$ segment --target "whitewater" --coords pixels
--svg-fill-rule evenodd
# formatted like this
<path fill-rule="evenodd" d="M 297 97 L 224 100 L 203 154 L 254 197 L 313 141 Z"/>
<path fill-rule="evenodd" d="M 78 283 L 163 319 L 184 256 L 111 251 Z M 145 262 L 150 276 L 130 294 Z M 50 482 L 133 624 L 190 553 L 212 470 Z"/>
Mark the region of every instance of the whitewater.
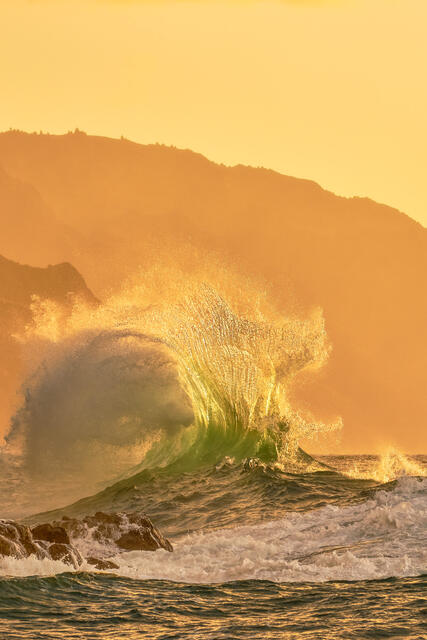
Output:
<path fill-rule="evenodd" d="M 98 572 L 85 562 L 77 569 L 50 559 L 0 557 L 0 638 L 11 638 L 284 638 L 426 638 L 427 496 L 427 456 L 406 456 L 391 448 L 381 456 L 311 456 L 299 446 L 342 429 L 340 417 L 326 425 L 293 407 L 290 390 L 301 373 L 322 368 L 331 350 L 320 310 L 307 317 L 278 314 L 266 301 L 238 283 L 222 283 L 221 295 L 212 283 L 180 281 L 156 272 L 94 310 L 76 300 L 71 316 L 49 301 L 33 300 L 33 323 L 18 337 L 28 357 L 28 374 L 23 384 L 22 399 L 0 454 L 0 518 L 13 518 L 31 524 L 103 512 L 146 512 L 174 547 L 174 551 L 131 551 L 109 556 L 119 568 Z M 89 532 L 74 542 L 84 555 L 109 553 Z"/>

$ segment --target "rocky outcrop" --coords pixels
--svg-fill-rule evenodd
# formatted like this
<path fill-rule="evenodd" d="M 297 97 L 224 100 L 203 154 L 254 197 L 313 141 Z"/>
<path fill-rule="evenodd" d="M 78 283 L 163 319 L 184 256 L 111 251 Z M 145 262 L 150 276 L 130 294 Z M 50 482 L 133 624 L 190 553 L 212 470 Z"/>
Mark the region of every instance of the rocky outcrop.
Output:
<path fill-rule="evenodd" d="M 101 570 L 106 570 L 115 569 L 119 568 L 117 564 L 112 561 L 93 557 L 88 557 L 87 559 L 86 557 L 86 562 L 91 565 L 95 566 L 96 569 Z"/>
<path fill-rule="evenodd" d="M 60 560 L 77 568 L 82 564 L 83 558 L 77 549 L 71 544 L 65 529 L 50 531 L 49 528 L 54 529 L 48 525 L 43 525 L 34 528 L 41 530 L 41 536 L 29 527 L 10 520 L 0 520 L 0 556 L 7 556 L 22 559 L 33 555 L 39 559 L 47 559 Z M 42 532 L 49 530 L 47 536 Z"/>
<path fill-rule="evenodd" d="M 34 539 L 39 540 L 43 540 L 48 542 L 57 543 L 61 543 L 70 544 L 69 536 L 67 532 L 64 527 L 60 526 L 54 526 L 49 523 L 37 525 L 31 529 Z"/>
<path fill-rule="evenodd" d="M 54 543 L 49 546 L 48 551 L 50 558 L 54 560 L 59 560 L 66 564 L 69 564 L 77 568 L 83 564 L 83 558 L 77 548 L 72 545 L 68 544 L 60 543 Z"/>
<path fill-rule="evenodd" d="M 0 520 L 0 556 L 12 557 L 22 559 L 33 555 L 39 559 L 59 560 L 78 569 L 85 561 L 99 570 L 109 570 L 118 568 L 117 564 L 107 558 L 121 552 L 133 550 L 154 551 L 161 548 L 171 552 L 173 548 L 170 542 L 162 535 L 144 513 L 120 513 L 108 514 L 99 512 L 94 515 L 87 516 L 80 520 L 65 517 L 58 522 L 40 524 L 30 527 L 11 520 Z M 92 553 L 94 548 L 97 556 Z"/>
<path fill-rule="evenodd" d="M 85 540 L 86 545 L 91 539 L 107 549 L 111 549 L 117 552 L 123 551 L 138 550 L 154 551 L 161 548 L 171 552 L 173 549 L 171 544 L 159 531 L 145 514 L 137 512 L 129 513 L 116 513 L 110 514 L 98 512 L 93 515 L 85 516 L 82 520 L 64 517 L 61 521 L 53 522 L 52 526 L 56 528 L 64 528 L 72 540 Z"/>

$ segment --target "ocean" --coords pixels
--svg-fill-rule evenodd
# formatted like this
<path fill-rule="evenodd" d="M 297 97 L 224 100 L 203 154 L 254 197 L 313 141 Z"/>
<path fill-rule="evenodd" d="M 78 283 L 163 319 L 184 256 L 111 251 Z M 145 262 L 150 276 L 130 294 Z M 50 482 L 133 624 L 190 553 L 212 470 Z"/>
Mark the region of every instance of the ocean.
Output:
<path fill-rule="evenodd" d="M 309 473 L 288 473 L 275 466 L 252 460 L 236 463 L 228 459 L 189 473 L 166 470 L 143 471 L 110 486 L 92 496 L 41 516 L 26 516 L 29 523 L 65 515 L 77 516 L 98 511 L 125 511 L 145 510 L 174 546 L 174 552 L 129 551 L 113 558 L 120 568 L 112 572 L 95 572 L 88 566 L 76 571 L 58 561 L 4 558 L 0 560 L 0 636 L 2 640 L 78 638 L 216 639 L 253 638 L 261 639 L 390 638 L 427 638 L 427 538 L 427 478 L 406 475 L 385 483 L 373 479 L 348 477 L 346 471 L 371 468 L 380 461 L 372 456 L 340 456 L 320 459 L 329 468 Z M 418 456 L 410 461 L 426 471 L 427 456 Z M 11 502 L 4 498 L 1 512 L 10 516 Z"/>
<path fill-rule="evenodd" d="M 427 456 L 406 456 L 393 449 L 380 456 L 311 456 L 299 446 L 341 427 L 341 422 L 327 425 L 304 418 L 290 403 L 288 391 L 297 373 L 318 368 L 329 355 L 323 317 L 266 319 L 254 303 L 252 317 L 235 311 L 212 287 L 201 286 L 174 304 L 148 304 L 142 293 L 95 310 L 77 310 L 71 320 L 55 322 L 51 308 L 27 339 L 39 361 L 23 385 L 23 403 L 12 419 L 5 446 L 0 453 L 0 516 L 31 524 L 102 512 L 145 512 L 172 543 L 175 551 L 127 551 L 113 556 L 117 569 L 98 572 L 85 562 L 76 569 L 52 559 L 0 557 L 0 639 L 147 639 L 166 640 L 301 639 L 427 638 L 426 594 L 427 578 Z"/>

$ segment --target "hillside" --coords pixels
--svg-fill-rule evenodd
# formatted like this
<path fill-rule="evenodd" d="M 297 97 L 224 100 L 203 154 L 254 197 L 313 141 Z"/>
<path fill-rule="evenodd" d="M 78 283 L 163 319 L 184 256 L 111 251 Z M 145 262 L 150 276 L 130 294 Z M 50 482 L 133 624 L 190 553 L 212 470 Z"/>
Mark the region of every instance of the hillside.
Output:
<path fill-rule="evenodd" d="M 71 246 L 76 242 L 75 233 L 65 225 L 58 221 L 37 190 L 31 185 L 26 182 L 11 176 L 4 169 L 0 164 L 0 204 L 1 244 L 8 256 L 13 260 L 21 260 L 31 264 L 43 266 L 48 262 L 62 262 L 71 252 Z"/>
<path fill-rule="evenodd" d="M 0 438 L 5 433 L 8 420 L 18 400 L 17 395 L 22 378 L 22 362 L 20 345 L 13 337 L 13 333 L 20 331 L 31 318 L 30 305 L 33 294 L 67 305 L 70 301 L 70 294 L 75 294 L 84 299 L 90 304 L 96 304 L 97 300 L 87 287 L 82 277 L 71 265 L 66 263 L 42 268 L 37 268 L 19 264 L 0 256 L 0 361 L 2 365 L 0 369 Z"/>
<path fill-rule="evenodd" d="M 11 304 L 26 306 L 30 304 L 32 295 L 36 295 L 63 303 L 67 303 L 69 293 L 75 293 L 91 303 L 95 303 L 96 299 L 88 288 L 83 278 L 73 266 L 67 263 L 51 265 L 45 268 L 33 267 L 19 264 L 0 256 L 0 299 Z"/>
<path fill-rule="evenodd" d="M 202 249 L 221 251 L 247 272 L 262 276 L 270 282 L 279 305 L 285 306 L 295 299 L 303 310 L 319 304 L 324 310 L 329 335 L 334 349 L 326 372 L 305 386 L 303 399 L 320 418 L 341 414 L 346 422 L 342 450 L 365 451 L 383 442 L 393 442 L 409 450 L 417 449 L 418 435 L 427 417 L 424 347 L 427 336 L 427 299 L 421 287 L 427 270 L 427 230 L 399 211 L 363 198 L 341 198 L 309 181 L 293 178 L 263 169 L 218 166 L 196 153 L 155 145 L 140 145 L 124 140 L 91 137 L 79 132 L 62 136 L 38 135 L 9 132 L 0 135 L 0 164 L 10 177 L 33 187 L 66 234 L 56 234 L 55 247 L 84 274 L 97 296 L 114 286 L 139 265 L 147 266 L 152 257 L 147 250 L 147 237 L 178 244 L 189 241 Z M 19 259 L 25 262 L 29 244 L 23 243 Z M 8 256 L 7 238 L 0 250 Z M 46 252 L 52 251 L 51 243 L 46 242 Z M 363 425 L 363 439 L 358 433 Z"/>

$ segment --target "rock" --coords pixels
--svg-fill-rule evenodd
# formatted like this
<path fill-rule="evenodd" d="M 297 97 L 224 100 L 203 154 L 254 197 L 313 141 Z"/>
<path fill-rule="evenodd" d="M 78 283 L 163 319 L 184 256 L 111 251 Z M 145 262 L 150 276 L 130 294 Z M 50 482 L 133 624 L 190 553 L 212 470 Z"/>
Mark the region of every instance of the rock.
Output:
<path fill-rule="evenodd" d="M 121 535 L 115 542 L 120 549 L 127 550 L 150 550 L 154 551 L 160 547 L 156 539 L 144 531 L 136 530 L 131 530 Z"/>
<path fill-rule="evenodd" d="M 40 559 L 46 557 L 44 546 L 37 544 L 34 540 L 30 529 L 28 526 L 15 523 L 15 527 L 18 533 L 19 537 L 19 541 L 22 546 L 24 550 L 24 557 L 28 556 L 33 554 Z"/>
<path fill-rule="evenodd" d="M 49 545 L 48 552 L 52 560 L 59 560 L 67 564 L 73 565 L 76 570 L 82 563 L 83 559 L 80 553 L 74 548 L 70 545 L 62 543 L 55 543 Z"/>
<path fill-rule="evenodd" d="M 9 539 L 12 540 L 18 541 L 19 539 L 19 534 L 17 528 L 12 522 L 8 521 L 0 521 L 0 534 Z"/>
<path fill-rule="evenodd" d="M 109 514 L 102 512 L 96 512 L 94 516 L 88 516 L 91 520 L 95 520 L 99 523 L 102 523 L 115 525 L 119 526 L 123 518 L 123 514 L 119 513 L 115 513 Z"/>
<path fill-rule="evenodd" d="M 165 538 L 153 524 L 146 514 L 134 512 L 127 515 L 128 520 L 131 526 L 136 528 L 131 528 L 132 534 L 135 530 L 139 531 L 140 537 L 144 539 L 147 550 L 154 550 L 157 548 L 162 548 L 170 552 L 174 550 L 169 540 Z M 127 539 L 124 544 L 129 544 L 129 539 Z"/>
<path fill-rule="evenodd" d="M 53 526 L 48 523 L 46 524 L 41 524 L 34 527 L 31 530 L 32 535 L 35 540 L 43 540 L 49 542 L 55 543 L 70 544 L 70 539 L 68 534 L 65 528 L 61 526 Z"/>
<path fill-rule="evenodd" d="M 33 533 L 29 527 L 13 521 L 7 520 L 0 520 L 0 556 L 5 556 L 14 557 L 19 559 L 26 558 L 32 555 L 39 559 L 49 558 L 54 559 L 60 559 L 74 566 L 78 566 L 82 561 L 80 553 L 69 544 L 57 542 L 49 545 L 49 540 L 66 539 L 69 543 L 69 538 L 65 529 L 61 532 L 50 525 L 41 525 L 40 532 L 36 531 L 36 540 L 33 536 Z M 44 536 L 45 539 L 38 539 L 37 536 Z"/>
<path fill-rule="evenodd" d="M 73 542 L 77 544 L 77 540 L 91 538 L 105 547 L 107 553 L 122 550 L 140 550 L 153 551 L 162 548 L 172 553 L 173 549 L 171 544 L 153 524 L 147 515 L 139 512 L 123 513 L 111 513 L 98 512 L 93 515 L 89 515 L 80 520 L 66 517 L 59 522 L 52 522 L 53 527 L 63 527 L 68 533 Z"/>
<path fill-rule="evenodd" d="M 31 528 L 11 520 L 0 520 L 0 556 L 13 557 L 20 559 L 33 555 L 40 559 L 59 560 L 77 569 L 84 561 L 78 547 L 87 550 L 96 545 L 99 557 L 89 556 L 86 561 L 101 570 L 118 569 L 117 565 L 106 558 L 121 551 L 139 550 L 152 551 L 162 548 L 170 552 L 174 550 L 172 545 L 156 528 L 146 514 L 138 512 L 108 514 L 101 511 L 80 520 L 64 516 L 61 521 L 36 525 Z"/>
<path fill-rule="evenodd" d="M 14 541 L 9 539 L 2 535 L 0 535 L 0 556 L 13 557 L 18 558 L 22 557 L 22 553 L 20 548 L 18 544 Z"/>
<path fill-rule="evenodd" d="M 38 559 L 42 559 L 48 557 L 45 547 L 32 540 L 26 540 L 22 543 L 25 550 L 24 558 L 34 554 Z"/>
<path fill-rule="evenodd" d="M 87 563 L 91 565 L 95 566 L 95 568 L 101 570 L 118 569 L 119 567 L 117 564 L 112 561 L 93 557 L 88 557 L 86 560 Z"/>
<path fill-rule="evenodd" d="M 32 554 L 41 559 L 47 556 L 45 548 L 43 544 L 39 544 L 34 541 L 29 527 L 9 520 L 0 520 L 0 555 L 11 556 L 18 558 L 25 558 Z"/>

